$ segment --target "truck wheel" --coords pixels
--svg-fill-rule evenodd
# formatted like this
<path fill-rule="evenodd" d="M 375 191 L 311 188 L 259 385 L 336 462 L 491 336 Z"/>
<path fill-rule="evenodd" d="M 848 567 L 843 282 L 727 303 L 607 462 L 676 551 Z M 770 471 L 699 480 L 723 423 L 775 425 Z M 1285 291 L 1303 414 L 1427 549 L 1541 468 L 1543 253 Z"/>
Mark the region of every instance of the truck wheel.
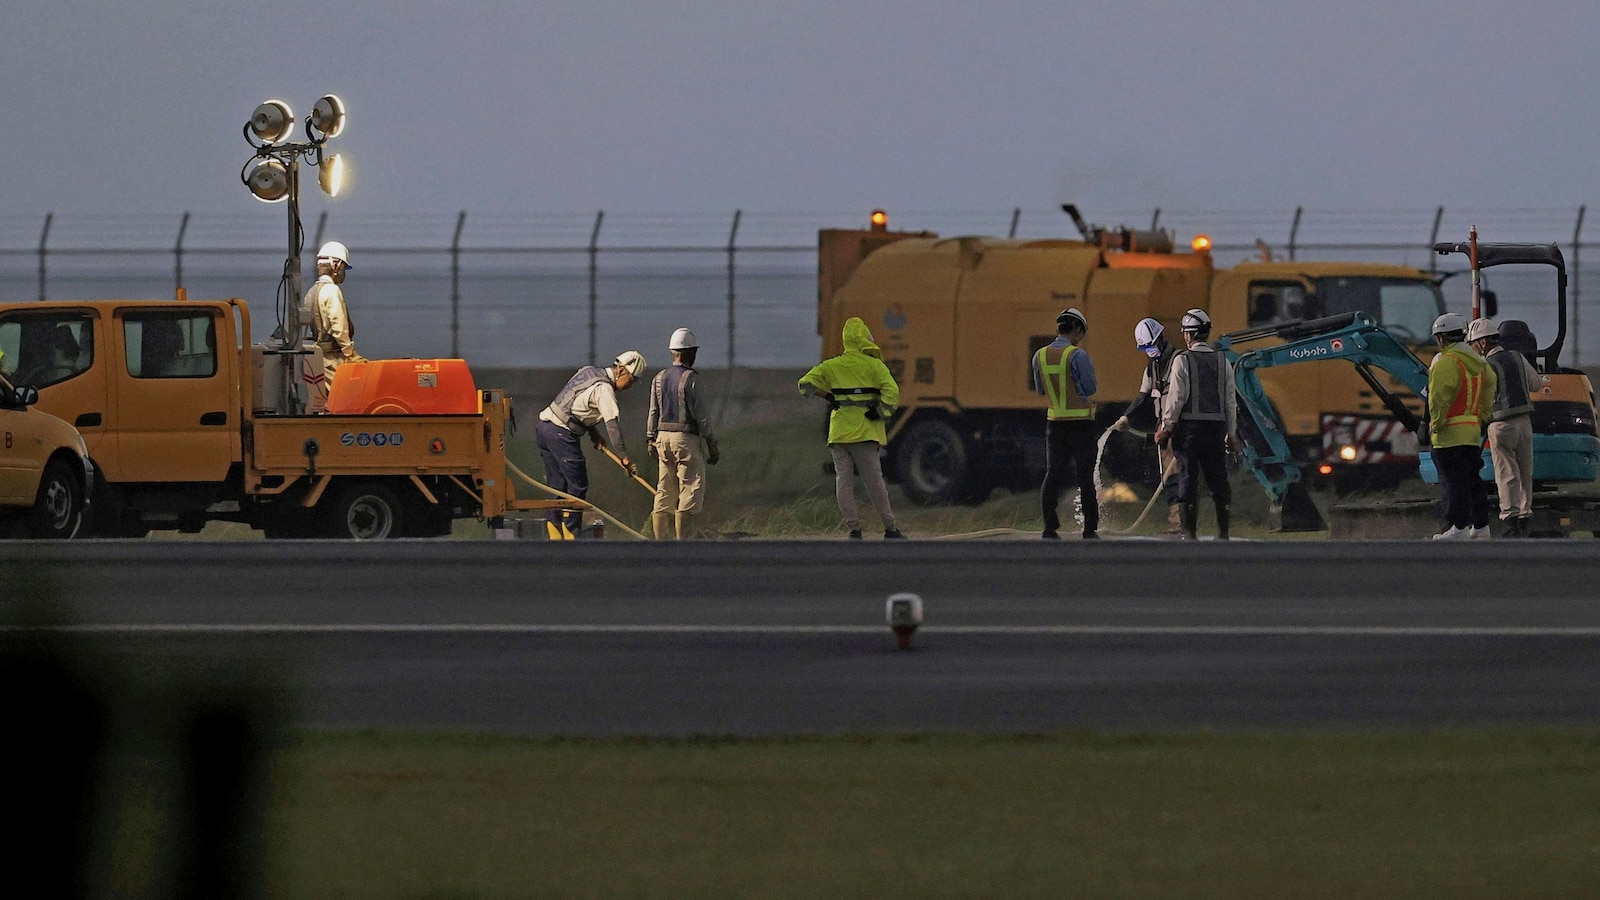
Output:
<path fill-rule="evenodd" d="M 59 460 L 52 460 L 44 468 L 32 516 L 31 531 L 33 537 L 43 539 L 70 539 L 78 536 L 83 530 L 85 507 L 82 483 L 67 464 Z"/>
<path fill-rule="evenodd" d="M 365 481 L 348 487 L 341 491 L 331 509 L 328 522 L 330 536 L 342 539 L 371 540 L 395 538 L 403 534 L 403 507 L 393 491 L 381 484 Z"/>
<path fill-rule="evenodd" d="M 920 505 L 938 505 L 955 503 L 976 504 L 987 498 L 993 483 L 977 470 L 975 455 L 952 424 L 939 419 L 928 419 L 914 424 L 897 440 L 896 465 L 900 483 L 908 498 Z"/>

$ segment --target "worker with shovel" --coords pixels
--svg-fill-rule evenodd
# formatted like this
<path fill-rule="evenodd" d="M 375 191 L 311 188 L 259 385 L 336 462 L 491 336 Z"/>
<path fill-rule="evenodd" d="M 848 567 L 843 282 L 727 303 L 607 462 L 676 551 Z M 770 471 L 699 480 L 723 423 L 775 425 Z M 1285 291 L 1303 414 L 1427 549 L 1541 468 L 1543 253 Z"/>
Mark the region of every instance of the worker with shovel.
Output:
<path fill-rule="evenodd" d="M 629 389 L 646 370 L 646 359 L 638 351 L 628 350 L 619 355 L 610 367 L 587 366 L 577 371 L 549 405 L 540 413 L 536 436 L 550 486 L 579 499 L 586 498 L 589 485 L 586 461 L 579 440 L 582 435 L 588 434 L 596 448 L 610 452 L 632 477 L 639 478 L 637 468 L 629 458 L 618 421 L 620 414 L 615 392 Z M 576 536 L 581 526 L 581 510 L 552 510 L 549 515 L 552 526 L 560 528 L 564 535 Z M 605 435 L 599 431 L 603 423 Z"/>

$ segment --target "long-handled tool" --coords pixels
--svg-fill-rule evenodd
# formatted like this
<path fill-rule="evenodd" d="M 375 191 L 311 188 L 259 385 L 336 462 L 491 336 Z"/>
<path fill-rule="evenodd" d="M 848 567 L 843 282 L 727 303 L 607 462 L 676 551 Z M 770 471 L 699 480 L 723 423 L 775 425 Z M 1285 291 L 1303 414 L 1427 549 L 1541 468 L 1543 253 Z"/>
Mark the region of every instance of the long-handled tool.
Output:
<path fill-rule="evenodd" d="M 600 445 L 600 449 L 613 461 L 620 467 L 629 472 L 633 479 L 654 496 L 656 488 L 623 463 L 622 459 L 615 454 L 608 445 Z"/>

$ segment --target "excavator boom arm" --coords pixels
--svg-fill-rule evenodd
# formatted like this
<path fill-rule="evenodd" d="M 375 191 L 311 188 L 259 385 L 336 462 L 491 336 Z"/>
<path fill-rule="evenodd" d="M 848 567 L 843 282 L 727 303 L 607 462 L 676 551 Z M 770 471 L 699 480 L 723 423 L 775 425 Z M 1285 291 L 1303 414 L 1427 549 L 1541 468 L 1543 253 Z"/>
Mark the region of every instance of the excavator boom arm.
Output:
<path fill-rule="evenodd" d="M 1222 335 L 1217 344 L 1233 364 L 1240 414 L 1238 424 L 1244 462 L 1277 504 L 1302 477 L 1287 439 L 1283 421 L 1262 386 L 1259 369 L 1305 362 L 1338 359 L 1350 361 L 1391 411 L 1405 406 L 1370 373 L 1375 368 L 1388 372 L 1419 396 L 1425 396 L 1429 368 L 1410 349 L 1363 311 L 1284 325 L 1274 329 L 1259 329 Z M 1269 337 L 1282 337 L 1285 343 L 1238 352 L 1236 345 Z M 1417 424 L 1413 417 L 1395 415 L 1414 431 Z"/>

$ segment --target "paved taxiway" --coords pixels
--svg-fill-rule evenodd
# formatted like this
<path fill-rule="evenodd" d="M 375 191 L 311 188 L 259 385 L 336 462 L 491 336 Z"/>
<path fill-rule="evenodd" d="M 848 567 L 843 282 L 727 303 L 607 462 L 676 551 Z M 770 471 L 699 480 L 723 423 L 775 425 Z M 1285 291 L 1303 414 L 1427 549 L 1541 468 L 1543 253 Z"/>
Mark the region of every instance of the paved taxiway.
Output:
<path fill-rule="evenodd" d="M 1600 721 L 1600 542 L 1378 543 L 954 543 L 732 542 L 683 545 L 407 542 L 377 544 L 92 542 L 0 547 L 6 560 L 28 559 L 42 586 L 12 587 L 49 600 L 32 608 L 131 678 L 204 678 L 241 670 L 269 680 L 291 699 L 295 721 L 308 726 L 478 729 L 537 734 L 747 734 L 949 730 L 1004 731 L 1085 728 Z M 913 652 L 897 652 L 883 621 L 884 598 L 895 591 L 917 591 L 929 606 Z"/>

